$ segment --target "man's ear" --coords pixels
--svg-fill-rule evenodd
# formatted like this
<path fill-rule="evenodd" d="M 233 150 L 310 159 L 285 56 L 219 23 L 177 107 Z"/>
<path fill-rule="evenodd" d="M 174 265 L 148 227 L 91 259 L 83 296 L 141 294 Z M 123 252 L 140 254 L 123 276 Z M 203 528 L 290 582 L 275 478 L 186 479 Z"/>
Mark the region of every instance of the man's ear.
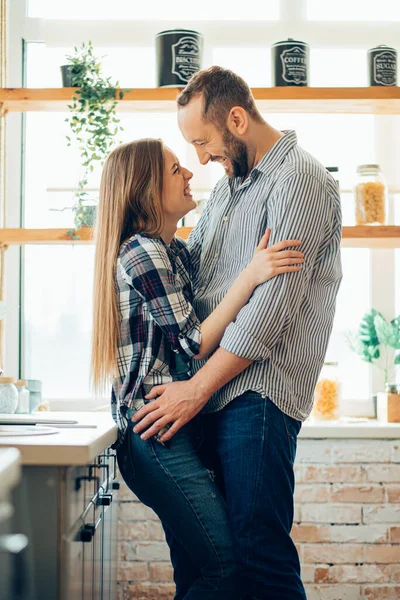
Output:
<path fill-rule="evenodd" d="M 227 121 L 227 126 L 230 132 L 234 135 L 238 136 L 242 136 L 246 134 L 249 126 L 249 117 L 247 111 L 243 108 L 239 106 L 235 106 L 230 110 Z"/>

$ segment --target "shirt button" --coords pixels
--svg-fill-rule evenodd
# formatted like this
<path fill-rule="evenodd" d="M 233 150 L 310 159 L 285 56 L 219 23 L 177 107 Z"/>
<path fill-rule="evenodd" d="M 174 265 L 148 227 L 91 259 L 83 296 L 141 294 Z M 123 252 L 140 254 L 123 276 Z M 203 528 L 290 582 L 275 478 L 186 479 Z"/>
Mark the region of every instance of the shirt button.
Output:
<path fill-rule="evenodd" d="M 215 254 L 215 258 L 217 259 L 219 255 L 219 254 L 217 251 Z"/>
<path fill-rule="evenodd" d="M 224 220 L 225 222 L 228 220 L 228 216 L 224 216 L 223 218 L 223 222 Z"/>

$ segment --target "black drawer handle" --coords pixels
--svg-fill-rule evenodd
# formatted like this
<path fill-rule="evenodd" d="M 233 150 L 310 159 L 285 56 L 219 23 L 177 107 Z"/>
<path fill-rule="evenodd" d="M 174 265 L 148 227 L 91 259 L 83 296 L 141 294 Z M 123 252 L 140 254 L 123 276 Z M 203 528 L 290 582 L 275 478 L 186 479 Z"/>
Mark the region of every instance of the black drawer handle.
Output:
<path fill-rule="evenodd" d="M 98 497 L 98 505 L 101 506 L 110 506 L 112 502 L 112 494 L 103 494 L 103 495 Z"/>
<path fill-rule="evenodd" d="M 81 528 L 80 533 L 80 540 L 83 542 L 91 542 L 95 534 L 96 530 L 100 523 L 102 519 L 101 516 L 100 516 L 95 523 L 86 524 Z"/>

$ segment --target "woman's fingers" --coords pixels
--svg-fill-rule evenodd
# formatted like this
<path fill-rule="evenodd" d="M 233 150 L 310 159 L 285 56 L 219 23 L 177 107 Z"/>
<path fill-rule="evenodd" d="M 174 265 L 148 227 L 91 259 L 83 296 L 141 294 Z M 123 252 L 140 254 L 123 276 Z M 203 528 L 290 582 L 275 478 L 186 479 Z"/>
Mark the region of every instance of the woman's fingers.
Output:
<path fill-rule="evenodd" d="M 301 268 L 301 266 L 286 266 L 282 267 L 277 267 L 275 270 L 275 275 L 292 272 L 298 272 Z"/>
<path fill-rule="evenodd" d="M 256 252 L 263 250 L 267 247 L 270 235 L 271 230 L 268 228 L 267 228 L 256 249 Z"/>
<path fill-rule="evenodd" d="M 285 249 L 289 247 L 293 247 L 301 245 L 302 242 L 299 240 L 285 240 L 280 242 L 279 242 L 268 248 L 268 252 L 280 251 Z"/>
<path fill-rule="evenodd" d="M 273 252 L 275 258 L 277 259 L 290 258 L 304 258 L 304 253 L 297 251 L 292 250 L 289 250 L 285 251 Z"/>
<path fill-rule="evenodd" d="M 284 259 L 278 259 L 274 262 L 274 266 L 279 267 L 290 265 L 296 265 L 305 263 L 303 258 L 286 258 Z"/>

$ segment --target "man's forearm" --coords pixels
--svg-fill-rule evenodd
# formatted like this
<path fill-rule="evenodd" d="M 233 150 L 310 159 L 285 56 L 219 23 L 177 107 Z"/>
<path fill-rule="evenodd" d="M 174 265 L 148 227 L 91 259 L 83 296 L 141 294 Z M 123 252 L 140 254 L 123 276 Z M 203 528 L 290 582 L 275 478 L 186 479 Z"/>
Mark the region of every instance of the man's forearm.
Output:
<path fill-rule="evenodd" d="M 201 369 L 192 377 L 191 382 L 205 399 L 207 400 L 218 390 L 247 368 L 253 361 L 238 356 L 220 347 Z"/>

